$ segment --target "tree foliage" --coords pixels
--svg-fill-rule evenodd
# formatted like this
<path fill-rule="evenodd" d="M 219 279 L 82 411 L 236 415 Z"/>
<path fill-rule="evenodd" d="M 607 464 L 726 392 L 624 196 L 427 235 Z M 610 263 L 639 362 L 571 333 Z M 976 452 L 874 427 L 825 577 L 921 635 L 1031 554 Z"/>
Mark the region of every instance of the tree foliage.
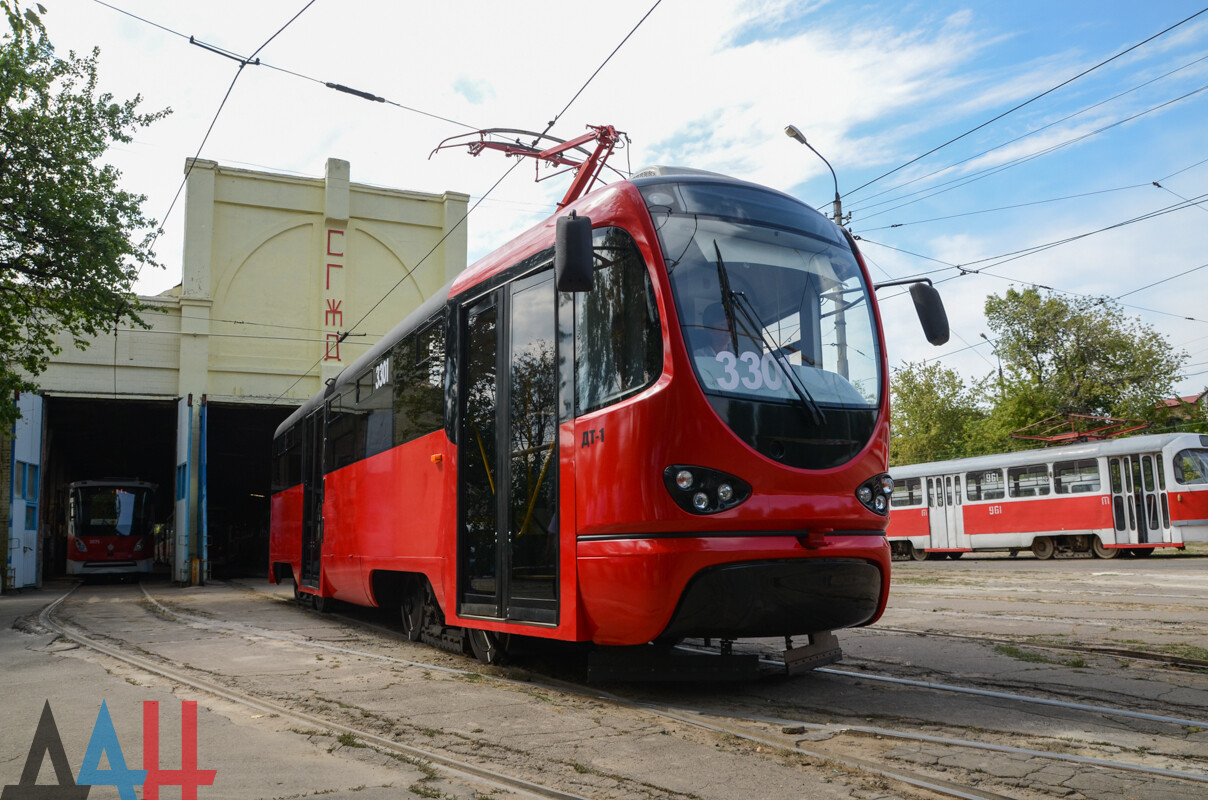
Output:
<path fill-rule="evenodd" d="M 1138 319 L 1126 316 L 1118 304 L 1109 298 L 1073 298 L 1030 288 L 1020 292 L 1012 288 L 1002 298 L 992 294 L 985 303 L 987 324 L 997 335 L 996 350 L 1013 386 L 1031 396 L 1035 419 L 1021 420 L 1021 426 L 1047 416 L 1072 413 L 1153 419 L 1161 399 L 1173 396 L 1175 383 L 1187 354 L 1175 351 L 1158 332 Z"/>
<path fill-rule="evenodd" d="M 892 435 L 891 442 L 891 464 L 910 464 L 949 458 L 966 454 L 969 441 L 973 438 L 977 423 L 985 417 L 985 412 L 979 406 L 974 393 L 958 373 L 935 362 L 928 364 L 910 364 L 895 373 L 891 382 Z"/>
<path fill-rule="evenodd" d="M 16 420 L 15 392 L 36 390 L 34 380 L 60 350 L 55 338 L 66 332 L 82 350 L 91 338 L 125 321 L 141 324 L 140 306 L 131 291 L 142 265 L 155 265 L 149 232 L 155 224 L 140 211 L 145 198 L 119 189 L 119 170 L 101 160 L 114 142 L 129 143 L 135 131 L 170 112 L 139 113 L 140 97 L 117 103 L 109 93 L 97 93 L 97 49 L 87 57 L 57 58 L 36 12 L 18 9 L 15 0 L 0 0 L 10 30 L 0 41 L 0 349 L 0 425 Z"/>
<path fill-rule="evenodd" d="M 1033 445 L 1010 437 L 1012 432 L 1050 417 L 1072 414 L 1134 418 L 1163 423 L 1169 413 L 1160 401 L 1174 395 L 1174 385 L 1188 356 L 1174 349 L 1154 328 L 1124 314 L 1117 303 L 1107 298 L 1072 298 L 1031 288 L 1021 291 L 1011 288 L 1003 296 L 991 295 L 985 305 L 987 324 L 996 334 L 993 347 L 1002 369 L 967 383 L 961 375 L 936 363 L 910 364 L 894 374 L 891 384 L 893 421 L 891 463 L 904 464 L 1022 449 Z"/>

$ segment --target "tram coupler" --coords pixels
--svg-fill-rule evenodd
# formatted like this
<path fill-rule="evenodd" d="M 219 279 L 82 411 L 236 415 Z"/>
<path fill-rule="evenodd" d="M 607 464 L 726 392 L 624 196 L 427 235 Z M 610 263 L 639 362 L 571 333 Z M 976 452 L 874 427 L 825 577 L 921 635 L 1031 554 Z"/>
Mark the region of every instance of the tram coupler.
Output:
<path fill-rule="evenodd" d="M 786 637 L 786 649 L 783 654 L 786 672 L 791 675 L 799 674 L 840 661 L 843 656 L 836 637 L 832 631 L 824 631 L 809 635 L 810 644 L 798 647 L 792 647 L 792 640 Z"/>
<path fill-rule="evenodd" d="M 596 647 L 588 655 L 588 681 L 642 681 L 675 682 L 753 680 L 759 678 L 759 660 L 756 654 L 731 654 L 692 653 L 657 645 Z"/>

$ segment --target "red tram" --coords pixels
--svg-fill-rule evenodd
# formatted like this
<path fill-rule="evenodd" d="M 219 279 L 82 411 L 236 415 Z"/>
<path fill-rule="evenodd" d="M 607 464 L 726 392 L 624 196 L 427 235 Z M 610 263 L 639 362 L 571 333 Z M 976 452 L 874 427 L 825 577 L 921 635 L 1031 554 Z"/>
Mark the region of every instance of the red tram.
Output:
<path fill-rule="evenodd" d="M 67 574 L 76 576 L 126 574 L 146 575 L 151 573 L 154 559 L 154 516 L 156 484 L 135 480 L 114 479 L 78 481 L 65 485 L 67 517 Z"/>
<path fill-rule="evenodd" d="M 887 371 L 879 312 L 865 266 L 851 236 L 817 211 L 786 194 L 714 174 L 674 168 L 654 168 L 591 193 L 472 266 L 400 324 L 278 427 L 275 438 L 269 579 L 294 582 L 295 593 L 323 608 L 331 600 L 399 608 L 409 637 L 456 648 L 463 642 L 482 660 L 491 662 L 513 635 L 612 645 L 642 645 L 688 637 L 811 636 L 876 621 L 885 607 L 890 580 Z M 934 344 L 946 339 L 947 321 L 933 287 L 915 285 L 916 306 Z"/>
<path fill-rule="evenodd" d="M 1147 435 L 1027 451 L 912 465 L 893 469 L 894 489 L 888 537 L 895 555 L 908 555 L 918 560 L 960 556 L 964 551 L 1029 550 L 1040 559 L 1052 558 L 1057 551 L 1090 552 L 1097 558 L 1112 558 L 1122 553 L 1146 557 L 1159 547 L 1183 548 L 1186 542 L 1208 541 L 1208 435 L 1171 433 Z"/>

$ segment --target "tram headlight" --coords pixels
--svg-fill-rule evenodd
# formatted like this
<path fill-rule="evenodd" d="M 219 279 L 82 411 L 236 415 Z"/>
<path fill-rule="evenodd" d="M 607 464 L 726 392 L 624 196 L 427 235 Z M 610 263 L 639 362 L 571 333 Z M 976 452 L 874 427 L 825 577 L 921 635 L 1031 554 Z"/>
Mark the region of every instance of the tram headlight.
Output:
<path fill-rule="evenodd" d="M 860 503 L 870 510 L 879 515 L 884 516 L 889 513 L 890 503 L 889 499 L 893 492 L 894 482 L 888 474 L 880 474 L 868 479 L 857 487 L 855 494 Z"/>
<path fill-rule="evenodd" d="M 738 477 L 713 469 L 692 465 L 672 465 L 665 468 L 663 475 L 664 484 L 675 503 L 684 510 L 695 515 L 707 515 L 729 510 L 746 501 L 753 494 L 751 485 Z"/>

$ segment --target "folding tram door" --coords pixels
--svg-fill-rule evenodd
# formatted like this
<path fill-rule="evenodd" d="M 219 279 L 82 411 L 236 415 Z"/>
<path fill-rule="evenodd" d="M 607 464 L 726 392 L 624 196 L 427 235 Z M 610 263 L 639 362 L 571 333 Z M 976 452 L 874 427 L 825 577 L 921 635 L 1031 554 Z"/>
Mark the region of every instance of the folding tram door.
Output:
<path fill-rule="evenodd" d="M 961 474 L 927 477 L 928 514 L 930 534 L 930 544 L 928 549 L 955 550 L 969 547 L 963 530 Z"/>
<path fill-rule="evenodd" d="M 1109 463 L 1116 545 L 1161 543 L 1171 541 L 1171 527 L 1162 458 L 1160 454 L 1135 454 L 1109 458 Z"/>
<path fill-rule="evenodd" d="M 302 435 L 303 509 L 301 546 L 300 585 L 315 590 L 319 589 L 322 542 L 323 538 L 323 490 L 324 480 L 323 463 L 325 434 L 324 415 L 326 408 L 325 402 L 304 418 Z"/>
<path fill-rule="evenodd" d="M 463 305 L 457 314 L 460 379 L 458 395 L 458 612 L 460 616 L 555 625 L 559 619 L 558 451 L 557 447 L 559 376 L 555 311 L 557 302 L 552 270 L 547 269 L 499 287 Z"/>

